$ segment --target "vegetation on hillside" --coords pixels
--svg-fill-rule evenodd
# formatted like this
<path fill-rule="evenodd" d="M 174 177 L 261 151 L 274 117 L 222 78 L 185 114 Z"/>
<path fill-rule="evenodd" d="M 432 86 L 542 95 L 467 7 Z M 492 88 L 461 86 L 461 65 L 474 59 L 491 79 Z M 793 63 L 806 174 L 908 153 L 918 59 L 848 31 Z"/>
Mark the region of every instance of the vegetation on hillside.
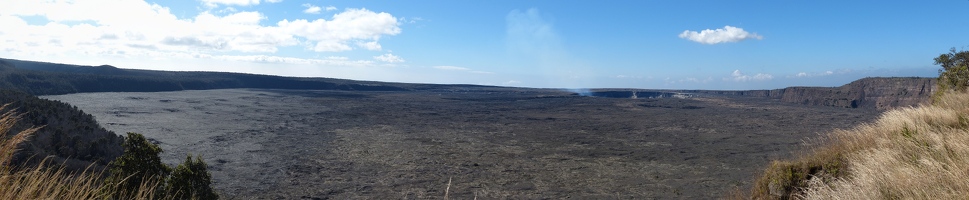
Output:
<path fill-rule="evenodd" d="M 144 136 L 134 133 L 128 133 L 123 144 L 125 151 L 123 155 L 111 162 L 109 170 L 110 176 L 105 180 L 105 184 L 114 187 L 112 191 L 122 191 L 115 194 L 114 198 L 119 199 L 128 199 L 131 191 L 136 191 L 141 187 L 148 185 L 152 185 L 156 191 L 162 187 L 157 183 L 163 183 L 169 175 L 171 171 L 170 167 L 161 162 L 159 155 L 162 151 L 158 146 L 149 142 Z M 163 191 L 156 194 L 161 195 Z"/>
<path fill-rule="evenodd" d="M 101 174 L 85 171 L 71 172 L 62 167 L 58 167 L 54 164 L 50 165 L 36 165 L 32 167 L 18 167 L 11 162 L 19 146 L 32 137 L 35 137 L 34 133 L 39 129 L 38 127 L 17 131 L 15 135 L 8 135 L 23 115 L 16 114 L 12 111 L 6 111 L 0 117 L 0 199 L 16 200 L 21 199 L 105 199 L 112 194 L 111 191 L 101 189 L 100 179 Z M 153 192 L 150 188 L 139 188 L 138 193 L 142 195 L 132 197 L 143 199 L 150 196 Z"/>
<path fill-rule="evenodd" d="M 919 107 L 902 108 L 886 112 L 875 122 L 858 126 L 852 129 L 835 131 L 820 141 L 824 143 L 796 159 L 788 161 L 773 161 L 756 181 L 751 192 L 752 199 L 959 199 L 969 196 L 969 144 L 969 97 L 966 89 L 969 79 L 966 64 L 969 53 L 953 51 L 934 60 L 944 68 L 940 72 L 938 93 L 932 104 Z"/>
<path fill-rule="evenodd" d="M 17 108 L 22 114 L 19 121 L 10 128 L 12 134 L 35 127 L 43 127 L 35 131 L 33 139 L 25 142 L 20 145 L 21 150 L 10 159 L 15 164 L 27 164 L 36 165 L 43 159 L 47 159 L 54 163 L 61 163 L 67 165 L 68 170 L 73 171 L 82 170 L 90 164 L 95 163 L 94 169 L 100 169 L 121 154 L 123 150 L 121 144 L 122 138 L 116 134 L 101 127 L 92 115 L 85 113 L 76 107 L 62 102 L 42 99 L 26 93 L 8 90 L 0 90 L 0 104 L 10 104 L 7 108 Z"/>
<path fill-rule="evenodd" d="M 138 196 L 142 188 L 149 187 L 154 191 L 156 198 L 193 199 L 218 199 L 218 196 L 210 186 L 211 177 L 207 170 L 207 165 L 198 157 L 193 160 L 189 155 L 185 162 L 173 169 L 161 162 L 159 155 L 162 151 L 157 145 L 151 143 L 142 135 L 135 133 L 128 133 L 124 143 L 125 150 L 124 154 L 111 163 L 109 171 L 110 176 L 105 180 L 105 184 L 113 194 L 113 199 L 131 199 Z"/>
<path fill-rule="evenodd" d="M 23 115 L 16 114 L 12 111 L 7 111 L 0 116 L 0 199 L 16 200 L 21 199 L 218 199 L 218 195 L 210 187 L 210 176 L 206 169 L 206 165 L 198 156 L 194 161 L 190 158 L 176 168 L 172 176 L 158 176 L 170 172 L 170 168 L 161 163 L 157 156 L 161 150 L 153 144 L 149 143 L 141 135 L 129 133 L 129 137 L 125 141 L 125 154 L 113 162 L 108 178 L 102 180 L 103 174 L 93 170 L 69 171 L 62 165 L 45 160 L 47 164 L 30 166 L 14 165 L 11 162 L 19 146 L 32 137 L 39 127 L 22 130 L 11 136 L 7 136 Z"/>
<path fill-rule="evenodd" d="M 936 95 L 937 97 L 949 91 L 955 91 L 962 92 L 966 90 L 969 85 L 969 51 L 958 51 L 954 48 L 952 48 L 949 53 L 942 54 L 934 59 L 936 65 L 940 65 L 942 67 L 939 71 L 939 75 L 937 83 L 938 87 Z"/>

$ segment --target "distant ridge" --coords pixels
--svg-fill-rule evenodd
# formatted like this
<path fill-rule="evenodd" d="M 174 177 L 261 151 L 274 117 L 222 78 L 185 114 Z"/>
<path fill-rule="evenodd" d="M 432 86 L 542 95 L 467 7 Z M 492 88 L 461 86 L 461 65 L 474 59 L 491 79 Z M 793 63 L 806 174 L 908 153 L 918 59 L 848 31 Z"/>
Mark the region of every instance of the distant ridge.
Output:
<path fill-rule="evenodd" d="M 219 72 L 180 72 L 145 70 L 123 69 L 108 65 L 94 66 L 87 66 L 7 59 L 0 58 L 0 89 L 10 89 L 22 91 L 34 95 L 50 95 L 91 92 L 147 92 L 238 88 L 291 89 L 332 90 L 363 91 L 405 91 L 411 89 L 400 87 L 405 84 L 386 83 L 325 78 L 303 78 L 237 73 Z"/>
<path fill-rule="evenodd" d="M 790 87 L 781 89 L 765 90 L 725 91 L 701 90 L 681 90 L 680 92 L 707 94 L 739 96 L 760 97 L 775 99 L 786 102 L 808 105 L 841 107 L 848 108 L 863 108 L 884 110 L 896 107 L 915 106 L 928 101 L 935 90 L 936 84 L 936 78 L 916 77 L 870 77 L 857 80 L 839 87 Z"/>
<path fill-rule="evenodd" d="M 495 87 L 494 86 L 398 83 L 322 78 L 304 78 L 225 72 L 184 72 L 126 69 L 118 68 L 110 65 L 88 66 L 8 59 L 0 58 L 0 89 L 13 89 L 36 95 L 50 95 L 93 92 L 147 92 L 193 90 L 238 88 L 370 91 L 446 90 Z M 682 93 L 759 97 L 775 99 L 785 102 L 808 105 L 874 109 L 882 110 L 895 107 L 912 106 L 928 101 L 935 88 L 935 78 L 915 77 L 871 77 L 858 80 L 840 87 L 790 87 L 781 89 L 729 91 L 717 90 L 671 90 Z M 600 93 L 605 94 L 616 89 L 601 89 Z"/>

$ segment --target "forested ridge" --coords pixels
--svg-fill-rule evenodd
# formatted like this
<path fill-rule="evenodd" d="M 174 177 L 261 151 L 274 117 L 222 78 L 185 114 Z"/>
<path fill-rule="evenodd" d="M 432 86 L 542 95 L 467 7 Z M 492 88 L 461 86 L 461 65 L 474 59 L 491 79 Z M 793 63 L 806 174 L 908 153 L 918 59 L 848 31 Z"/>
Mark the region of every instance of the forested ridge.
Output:
<path fill-rule="evenodd" d="M 116 134 L 101 127 L 92 115 L 84 113 L 76 107 L 63 102 L 47 100 L 22 92 L 10 90 L 0 90 L 0 103 L 9 104 L 8 109 L 16 109 L 16 112 L 21 113 L 20 119 L 8 134 L 9 136 L 32 127 L 42 127 L 25 143 L 21 144 L 19 152 L 14 156 L 13 163 L 26 164 L 35 164 L 44 159 L 49 159 L 50 163 L 66 164 L 69 169 L 74 170 L 83 169 L 93 162 L 96 168 L 102 167 L 122 153 L 123 149 L 120 145 L 122 138 Z"/>

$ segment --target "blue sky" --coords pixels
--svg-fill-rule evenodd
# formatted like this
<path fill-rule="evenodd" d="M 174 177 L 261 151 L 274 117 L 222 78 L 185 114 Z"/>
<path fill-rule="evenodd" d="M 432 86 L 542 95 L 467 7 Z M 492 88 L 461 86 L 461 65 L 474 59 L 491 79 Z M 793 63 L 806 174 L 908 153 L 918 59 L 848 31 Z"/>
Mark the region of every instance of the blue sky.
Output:
<path fill-rule="evenodd" d="M 969 48 L 968 26 L 960 24 L 969 1 L 497 1 L 337 1 L 257 0 L 185 0 L 173 1 L 113 0 L 57 1 L 14 1 L 0 3 L 0 36 L 0 57 L 91 65 L 109 64 L 124 68 L 188 71 L 227 71 L 292 76 L 423 83 L 457 83 L 528 87 L 583 88 L 723 89 L 768 89 L 792 86 L 838 86 L 860 78 L 876 76 L 936 76 L 938 67 L 932 64 L 932 59 L 950 48 Z"/>

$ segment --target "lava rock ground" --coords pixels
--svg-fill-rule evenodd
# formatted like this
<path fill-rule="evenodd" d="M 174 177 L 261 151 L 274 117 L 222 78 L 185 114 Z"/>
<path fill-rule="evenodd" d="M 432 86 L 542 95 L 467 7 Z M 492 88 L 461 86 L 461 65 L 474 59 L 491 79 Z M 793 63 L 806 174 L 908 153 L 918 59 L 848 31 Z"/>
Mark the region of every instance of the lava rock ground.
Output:
<path fill-rule="evenodd" d="M 501 88 L 396 92 L 371 92 L 233 89 L 143 93 L 87 93 L 42 97 L 70 103 L 95 116 L 103 126 L 118 133 L 139 132 L 158 142 L 164 151 L 163 161 L 174 166 L 188 154 L 201 154 L 209 165 L 215 188 L 227 199 L 410 199 L 443 198 L 446 192 L 453 199 L 542 199 L 719 198 L 734 190 L 749 187 L 753 178 L 771 159 L 786 158 L 822 133 L 871 121 L 879 114 L 874 110 L 796 105 L 768 99 L 707 96 L 684 99 L 674 98 L 638 99 L 586 97 L 553 90 Z"/>

